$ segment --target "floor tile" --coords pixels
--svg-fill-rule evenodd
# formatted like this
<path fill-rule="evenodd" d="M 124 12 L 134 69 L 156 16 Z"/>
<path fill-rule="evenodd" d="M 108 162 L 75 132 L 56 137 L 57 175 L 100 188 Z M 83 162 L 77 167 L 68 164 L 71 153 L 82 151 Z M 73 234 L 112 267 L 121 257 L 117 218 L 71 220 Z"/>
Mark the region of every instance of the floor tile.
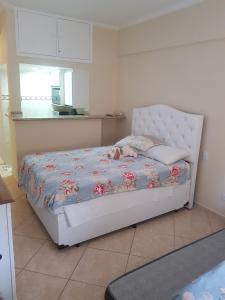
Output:
<path fill-rule="evenodd" d="M 198 209 L 198 210 L 194 208 L 195 209 L 193 209 L 189 211 L 184 211 L 175 215 L 174 219 L 175 225 L 175 236 L 185 237 L 189 237 L 195 239 L 197 239 L 210 234 L 212 232 L 207 215 L 205 216 L 205 212 L 202 212 L 204 211 Z M 201 217 L 198 218 L 198 211 L 201 216 Z M 194 210 L 196 210 L 195 214 Z"/>
<path fill-rule="evenodd" d="M 17 277 L 19 274 L 23 269 L 21 268 L 15 268 L 15 273 Z"/>
<path fill-rule="evenodd" d="M 7 185 L 8 189 L 9 192 L 13 199 L 16 199 L 22 196 L 25 196 L 25 194 L 23 190 L 23 189 L 18 187 L 17 183 L 11 183 L 13 184 L 9 184 Z"/>
<path fill-rule="evenodd" d="M 150 261 L 149 258 L 136 256 L 132 255 L 130 255 L 128 261 L 127 267 L 126 268 L 126 272 L 130 271 L 143 265 L 149 262 Z"/>
<path fill-rule="evenodd" d="M 212 230 L 209 223 L 203 222 L 195 222 L 197 223 L 192 223 L 191 229 L 192 227 L 191 234 L 191 238 L 195 240 L 199 239 L 211 234 L 212 232 Z"/>
<path fill-rule="evenodd" d="M 88 247 L 99 249 L 115 251 L 123 253 L 129 253 L 132 243 L 134 235 L 135 229 L 129 228 L 127 229 L 121 230 L 104 236 L 99 238 L 97 238 L 89 243 Z"/>
<path fill-rule="evenodd" d="M 161 234 L 149 233 L 147 235 L 145 231 L 136 231 L 131 251 L 131 254 L 134 255 L 140 256 L 147 257 L 152 260 L 173 250 L 174 248 L 174 236 L 170 235 L 165 235 Z"/>
<path fill-rule="evenodd" d="M 148 232 L 167 235 L 174 235 L 174 214 L 173 212 L 162 216 L 159 216 L 155 218 L 137 225 L 137 227 L 136 231 L 140 231 L 144 230 L 146 233 Z"/>
<path fill-rule="evenodd" d="M 50 241 L 45 243 L 45 244 L 31 260 L 26 267 L 27 270 L 43 273 L 49 275 L 57 276 L 65 278 L 69 278 L 74 270 L 85 249 L 84 247 L 77 247 L 79 248 L 73 247 L 67 248 L 60 250 Z"/>
<path fill-rule="evenodd" d="M 184 208 L 179 210 L 178 212 L 174 213 L 174 217 L 179 218 L 185 218 L 190 220 L 194 222 L 196 221 L 199 222 L 208 222 L 207 210 L 204 208 L 198 205 L 196 205 L 191 209 Z"/>
<path fill-rule="evenodd" d="M 17 183 L 15 177 L 12 175 L 10 176 L 3 177 L 3 180 L 7 187 L 8 186 L 11 184 L 12 184 L 16 185 Z"/>
<path fill-rule="evenodd" d="M 98 285 L 105 286 L 111 281 L 115 278 L 124 273 L 128 257 L 127 255 L 119 253 L 101 250 L 88 248 L 79 263 L 72 276 L 72 279 L 84 282 Z"/>
<path fill-rule="evenodd" d="M 23 196 L 19 198 L 11 205 L 12 219 L 13 227 L 14 229 L 20 225 L 25 221 L 28 220 L 29 217 L 33 215 L 33 211 L 31 207 L 24 197 Z"/>
<path fill-rule="evenodd" d="M 191 237 L 185 237 L 175 236 L 175 243 L 174 248 L 177 249 L 185 246 L 193 242 L 195 239 Z"/>
<path fill-rule="evenodd" d="M 37 239 L 32 239 L 27 237 L 21 236 L 16 236 L 15 234 L 14 239 L 14 248 L 15 262 L 15 266 L 18 268 L 23 268 L 28 262 L 31 258 L 43 244 L 44 244 L 45 240 Z"/>
<path fill-rule="evenodd" d="M 99 286 L 73 281 L 69 281 L 61 297 L 60 296 L 60 300 L 104 300 L 104 298 L 105 288 Z"/>
<path fill-rule="evenodd" d="M 212 230 L 214 232 L 225 228 L 225 218 L 216 214 L 212 212 L 208 211 L 209 222 Z"/>
<path fill-rule="evenodd" d="M 205 208 L 201 206 L 196 203 L 193 208 L 194 209 L 184 209 L 193 215 L 192 216 L 193 219 L 196 218 L 199 220 L 203 221 L 207 221 L 207 214 L 208 210 Z"/>
<path fill-rule="evenodd" d="M 19 226 L 15 229 L 15 234 L 21 235 L 33 238 L 47 239 L 51 239 L 50 238 L 47 232 L 44 227 L 41 223 L 36 215 L 32 215 Z"/>
<path fill-rule="evenodd" d="M 17 300 L 57 300 L 66 284 L 67 280 L 65 279 L 58 278 L 41 274 L 23 270 L 17 278 Z"/>

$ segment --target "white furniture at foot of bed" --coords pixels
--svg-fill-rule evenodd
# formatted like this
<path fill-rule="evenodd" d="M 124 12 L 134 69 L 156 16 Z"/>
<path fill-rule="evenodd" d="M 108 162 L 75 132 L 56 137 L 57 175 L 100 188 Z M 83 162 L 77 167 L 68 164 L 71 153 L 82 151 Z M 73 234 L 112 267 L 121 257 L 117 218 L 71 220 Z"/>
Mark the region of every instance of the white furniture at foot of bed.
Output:
<path fill-rule="evenodd" d="M 155 105 L 149 107 L 135 108 L 133 112 L 132 129 L 132 134 L 139 135 L 152 135 L 164 141 L 167 145 L 189 150 L 190 154 L 187 160 L 190 164 L 190 179 L 183 185 L 156 188 L 151 190 L 147 189 L 108 195 L 89 201 L 71 205 L 67 208 L 64 208 L 65 212 L 55 215 L 51 213 L 46 209 L 33 206 L 33 208 L 49 233 L 54 242 L 60 246 L 70 246 L 119 229 L 128 226 L 132 225 L 168 212 L 174 210 L 181 208 L 185 205 L 192 209 L 193 203 L 196 177 L 203 122 L 203 116 L 185 113 L 165 105 Z"/>

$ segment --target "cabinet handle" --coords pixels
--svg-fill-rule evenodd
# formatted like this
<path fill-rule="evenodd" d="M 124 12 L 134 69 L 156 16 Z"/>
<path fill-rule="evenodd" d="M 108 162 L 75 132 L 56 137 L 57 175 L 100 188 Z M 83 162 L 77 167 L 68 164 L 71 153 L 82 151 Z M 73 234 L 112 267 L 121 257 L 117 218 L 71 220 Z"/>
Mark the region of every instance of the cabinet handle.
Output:
<path fill-rule="evenodd" d="M 2 259 L 2 255 L 0 253 L 0 261 Z"/>

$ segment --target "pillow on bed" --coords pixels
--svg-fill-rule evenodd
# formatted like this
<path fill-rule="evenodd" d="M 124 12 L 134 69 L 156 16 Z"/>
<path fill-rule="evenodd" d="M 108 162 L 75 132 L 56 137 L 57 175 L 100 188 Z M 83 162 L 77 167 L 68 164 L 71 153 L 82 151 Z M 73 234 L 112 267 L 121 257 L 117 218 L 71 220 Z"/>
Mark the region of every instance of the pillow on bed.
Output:
<path fill-rule="evenodd" d="M 140 154 L 146 157 L 148 157 L 159 161 L 167 165 L 173 164 L 174 163 L 179 160 L 184 159 L 190 155 L 190 153 L 188 150 L 175 148 L 169 146 L 163 145 L 159 145 L 154 147 L 153 147 L 146 151 L 142 151 Z"/>
<path fill-rule="evenodd" d="M 152 136 L 146 135 L 140 135 L 136 136 L 134 135 L 130 135 L 119 141 L 114 145 L 117 147 L 122 147 L 127 146 L 127 145 L 136 149 L 140 151 L 146 151 L 155 146 L 158 145 L 162 144 L 160 140 Z"/>

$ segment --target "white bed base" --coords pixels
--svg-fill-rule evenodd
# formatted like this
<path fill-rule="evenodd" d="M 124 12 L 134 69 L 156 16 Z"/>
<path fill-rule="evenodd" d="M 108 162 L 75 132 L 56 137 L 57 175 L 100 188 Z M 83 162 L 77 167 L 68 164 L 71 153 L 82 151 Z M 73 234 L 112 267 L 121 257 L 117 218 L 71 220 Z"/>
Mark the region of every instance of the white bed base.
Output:
<path fill-rule="evenodd" d="M 195 186 L 201 137 L 203 122 L 203 116 L 185 113 L 164 105 L 156 105 L 148 107 L 135 108 L 133 112 L 132 129 L 132 133 L 136 135 L 151 134 L 163 140 L 169 145 L 190 150 L 190 155 L 187 160 L 190 164 L 190 179 L 185 184 L 171 187 L 164 187 L 156 188 L 151 190 L 147 189 L 104 196 L 93 200 L 69 206 L 69 215 L 66 211 L 55 215 L 45 209 L 33 206 L 31 201 L 29 201 L 38 216 L 47 230 L 54 242 L 60 246 L 70 246 L 93 238 L 140 222 L 177 209 L 182 208 L 185 204 L 189 208 L 193 207 L 194 192 Z"/>
<path fill-rule="evenodd" d="M 65 213 L 61 213 L 57 215 L 53 214 L 46 209 L 33 206 L 31 201 L 30 203 L 51 237 L 55 243 L 62 246 L 64 245 L 71 246 L 93 238 L 140 222 L 149 219 L 176 209 L 182 208 L 189 200 L 190 181 L 188 181 L 183 185 L 179 185 L 175 187 L 164 187 L 156 189 L 148 190 L 145 189 L 121 194 L 111 195 L 104 197 L 105 199 L 99 198 L 78 204 L 70 205 L 70 208 L 73 212 L 76 219 L 77 226 L 71 226 L 71 225 Z M 89 213 L 92 207 L 93 206 L 100 207 L 100 211 L 95 212 L 90 218 L 86 219 L 85 208 Z M 92 203 L 91 208 L 88 202 Z"/>

